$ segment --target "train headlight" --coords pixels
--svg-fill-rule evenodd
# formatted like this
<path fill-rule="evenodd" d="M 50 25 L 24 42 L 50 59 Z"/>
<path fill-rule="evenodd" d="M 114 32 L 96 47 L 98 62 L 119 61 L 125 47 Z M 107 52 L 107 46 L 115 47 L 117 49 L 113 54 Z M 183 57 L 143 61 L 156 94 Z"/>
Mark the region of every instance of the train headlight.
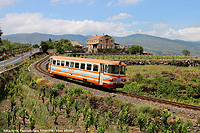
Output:
<path fill-rule="evenodd" d="M 115 81 L 116 79 L 115 78 L 111 78 L 110 81 Z"/>
<path fill-rule="evenodd" d="M 127 80 L 125 79 L 121 79 L 122 82 L 125 82 Z"/>

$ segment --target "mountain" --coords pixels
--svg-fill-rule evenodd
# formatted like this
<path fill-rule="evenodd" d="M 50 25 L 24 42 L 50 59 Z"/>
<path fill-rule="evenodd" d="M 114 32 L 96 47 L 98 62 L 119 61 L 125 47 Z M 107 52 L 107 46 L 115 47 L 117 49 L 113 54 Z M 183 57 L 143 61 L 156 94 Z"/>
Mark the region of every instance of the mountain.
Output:
<path fill-rule="evenodd" d="M 165 54 L 178 55 L 182 55 L 182 50 L 186 50 L 185 49 L 190 51 L 192 56 L 200 56 L 200 42 L 191 42 L 179 40 L 172 40 L 164 38 L 153 36 L 142 34 L 134 34 L 129 36 L 121 37 L 115 37 L 111 35 L 115 40 L 115 42 L 120 44 L 123 45 L 139 45 L 143 46 L 144 50 L 147 52 L 154 54 Z M 93 36 L 87 36 L 71 34 L 59 35 L 46 34 L 36 33 L 32 33 L 28 34 L 15 34 L 2 36 L 2 39 L 7 39 L 12 42 L 27 43 L 36 44 L 40 44 L 42 40 L 43 41 L 47 41 L 50 37 L 53 40 L 60 40 L 61 38 L 65 38 L 70 40 L 71 41 L 76 41 L 85 46 L 86 46 L 86 40 L 92 37 Z"/>
<path fill-rule="evenodd" d="M 7 39 L 12 42 L 25 43 L 35 44 L 39 44 L 42 42 L 40 41 L 45 41 L 49 40 L 50 37 L 53 40 L 59 40 L 63 38 L 68 39 L 71 41 L 76 41 L 85 46 L 86 44 L 86 40 L 91 37 L 93 36 L 87 36 L 71 34 L 57 35 L 48 34 L 34 33 L 24 33 L 20 34 L 15 34 L 2 36 L 2 39 Z"/>
<path fill-rule="evenodd" d="M 182 50 L 186 50 L 185 49 L 190 51 L 192 56 L 199 56 L 200 54 L 200 42 L 190 42 L 179 40 L 172 40 L 164 38 L 158 37 L 142 34 L 135 34 L 131 35 L 123 37 L 117 37 L 115 38 L 115 42 L 120 44 L 123 45 L 139 45 L 143 46 L 144 50 L 150 53 L 157 54 L 163 54 L 178 55 L 182 55 Z"/>

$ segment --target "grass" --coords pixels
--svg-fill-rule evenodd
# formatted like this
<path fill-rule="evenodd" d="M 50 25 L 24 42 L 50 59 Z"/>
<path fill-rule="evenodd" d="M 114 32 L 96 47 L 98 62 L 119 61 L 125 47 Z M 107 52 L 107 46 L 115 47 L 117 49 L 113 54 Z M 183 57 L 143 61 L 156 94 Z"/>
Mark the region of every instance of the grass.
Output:
<path fill-rule="evenodd" d="M 174 66 L 154 65 L 148 65 L 140 66 L 136 65 L 134 66 L 127 66 L 127 70 L 126 74 L 128 81 L 125 86 L 124 88 L 119 88 L 118 90 L 140 94 L 164 99 L 172 101 L 185 103 L 189 103 L 197 105 L 200 105 L 200 101 L 199 97 L 200 93 L 200 70 L 199 68 L 191 67 L 178 67 Z"/>

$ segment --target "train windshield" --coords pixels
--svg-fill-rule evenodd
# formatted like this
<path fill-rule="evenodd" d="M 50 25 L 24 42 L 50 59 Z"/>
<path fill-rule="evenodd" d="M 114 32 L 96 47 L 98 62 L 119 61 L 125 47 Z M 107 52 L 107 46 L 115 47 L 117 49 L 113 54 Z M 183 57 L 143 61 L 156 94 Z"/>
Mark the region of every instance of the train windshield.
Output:
<path fill-rule="evenodd" d="M 105 71 L 108 73 L 113 74 L 125 74 L 125 69 L 126 71 L 125 66 L 113 65 L 106 65 Z"/>

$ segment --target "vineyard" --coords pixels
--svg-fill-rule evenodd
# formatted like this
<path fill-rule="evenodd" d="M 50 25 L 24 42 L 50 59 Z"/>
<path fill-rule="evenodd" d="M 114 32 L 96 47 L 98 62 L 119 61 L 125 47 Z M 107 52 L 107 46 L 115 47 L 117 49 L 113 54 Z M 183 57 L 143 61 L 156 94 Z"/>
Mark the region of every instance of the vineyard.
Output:
<path fill-rule="evenodd" d="M 158 109 L 149 105 L 145 105 L 137 106 L 130 103 L 126 103 L 109 96 L 99 97 L 95 96 L 88 91 L 84 90 L 80 87 L 70 86 L 63 83 L 54 83 L 38 77 L 33 73 L 27 71 L 27 67 L 35 61 L 31 60 L 24 64 L 23 67 L 16 71 L 4 73 L 0 78 L 2 97 L 6 97 L 1 102 L 0 109 L 2 110 L 0 113 L 1 131 L 8 129 L 16 130 L 20 127 L 25 130 L 31 130 L 54 129 L 65 129 L 77 132 L 97 132 L 101 133 L 106 132 L 130 132 L 141 131 L 150 133 L 155 132 L 188 132 L 193 122 L 183 120 L 173 115 L 164 109 Z"/>
<path fill-rule="evenodd" d="M 174 55 L 91 55 L 85 56 L 87 55 L 81 55 L 80 57 L 86 58 L 99 59 L 114 60 L 132 60 L 136 59 L 151 60 L 170 60 L 185 59 L 183 60 L 190 59 L 199 59 L 199 57 L 186 56 Z M 68 55 L 64 55 L 62 56 L 66 56 Z"/>
<path fill-rule="evenodd" d="M 126 92 L 149 96 L 159 98 L 176 102 L 185 103 L 196 105 L 200 106 L 200 72 L 199 68 L 191 67 L 183 67 L 167 66 L 151 65 L 153 66 L 147 65 L 149 66 L 127 66 L 127 75 L 128 81 L 123 89 L 121 89 L 121 90 Z"/>
<path fill-rule="evenodd" d="M 0 53 L 7 52 L 5 53 L 9 56 L 6 58 L 10 58 L 8 57 L 12 56 L 26 52 L 33 49 L 31 46 L 31 44 L 25 44 L 17 43 L 13 43 L 9 41 L 5 40 L 3 40 L 3 42 L 0 46 Z M 3 60 L 2 56 L 0 59 L 1 60 Z"/>

